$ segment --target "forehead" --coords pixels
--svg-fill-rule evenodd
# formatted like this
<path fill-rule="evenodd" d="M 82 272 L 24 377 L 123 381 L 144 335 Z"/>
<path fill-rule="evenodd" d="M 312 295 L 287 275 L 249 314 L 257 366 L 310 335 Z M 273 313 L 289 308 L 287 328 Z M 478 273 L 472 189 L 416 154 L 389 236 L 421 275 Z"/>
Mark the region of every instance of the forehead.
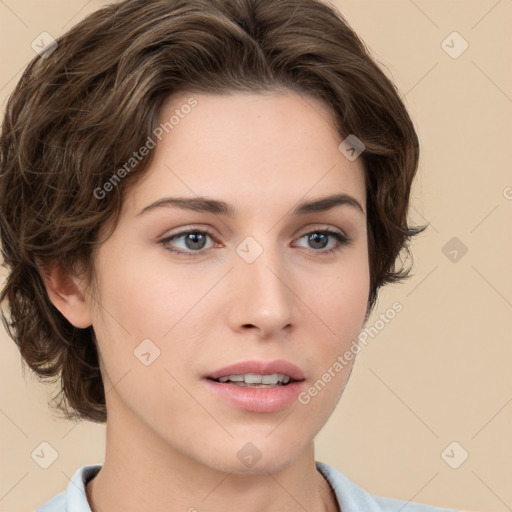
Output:
<path fill-rule="evenodd" d="M 156 200 L 165 195 L 196 196 L 208 196 L 222 198 L 239 209 L 266 210 L 270 204 L 292 205 L 304 196 L 316 196 L 337 193 L 347 193 L 356 197 L 364 208 L 365 202 L 364 171 L 361 159 L 350 161 L 338 150 L 342 139 L 335 127 L 334 113 L 321 100 L 289 91 L 276 93 L 235 93 L 219 95 L 184 93 L 169 99 L 161 110 L 155 150 L 152 162 L 142 180 L 138 183 L 130 197 L 133 208 L 140 210 L 151 200 Z"/>

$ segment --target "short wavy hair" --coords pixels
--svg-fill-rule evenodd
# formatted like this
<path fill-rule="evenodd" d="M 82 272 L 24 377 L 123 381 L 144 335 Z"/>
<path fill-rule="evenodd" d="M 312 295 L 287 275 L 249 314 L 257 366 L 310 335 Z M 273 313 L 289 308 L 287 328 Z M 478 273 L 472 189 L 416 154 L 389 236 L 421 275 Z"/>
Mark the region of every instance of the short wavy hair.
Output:
<path fill-rule="evenodd" d="M 407 217 L 411 185 L 418 166 L 419 148 L 417 134 L 396 86 L 381 70 L 364 44 L 336 9 L 319 0 L 125 0 L 92 13 L 56 41 L 57 45 L 30 61 L 7 104 L 0 139 L 0 231 L 3 261 L 8 271 L 0 302 L 7 300 L 10 311 L 1 318 L 10 337 L 17 343 L 23 360 L 41 380 L 60 379 L 61 388 L 53 399 L 65 418 L 105 422 L 107 414 L 94 328 L 79 329 L 71 325 L 50 301 L 41 274 L 40 261 L 56 261 L 73 273 L 78 262 L 84 263 L 89 278 L 94 276 L 91 256 L 94 247 L 101 243 L 98 232 L 109 221 L 116 226 L 126 190 L 143 175 L 151 159 L 151 151 L 106 195 L 96 193 L 145 141 L 158 125 L 161 108 L 171 95 L 186 92 L 221 94 L 232 92 L 269 92 L 286 89 L 323 100 L 333 112 L 340 141 L 353 133 L 366 147 L 361 157 L 365 174 L 370 283 L 367 317 L 374 306 L 380 286 L 407 278 L 413 265 L 406 268 L 400 254 L 403 249 L 412 260 L 407 243 L 426 227 L 409 227 Z M 403 265 L 396 269 L 397 258 Z"/>

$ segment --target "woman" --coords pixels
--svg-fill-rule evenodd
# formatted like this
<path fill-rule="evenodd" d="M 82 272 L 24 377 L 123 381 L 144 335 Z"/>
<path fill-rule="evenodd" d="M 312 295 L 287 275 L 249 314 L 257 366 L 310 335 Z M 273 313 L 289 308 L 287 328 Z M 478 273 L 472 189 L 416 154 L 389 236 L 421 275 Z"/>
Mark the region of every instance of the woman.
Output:
<path fill-rule="evenodd" d="M 420 229 L 407 226 L 410 187 L 418 164 L 418 140 L 410 118 L 394 87 L 372 60 L 364 46 L 339 13 L 318 0 L 150 0 L 126 0 L 93 13 L 30 63 L 8 104 L 0 144 L 1 241 L 9 275 L 1 297 L 8 302 L 11 317 L 3 319 L 27 364 L 42 377 L 62 376 L 62 409 L 68 417 L 107 423 L 107 446 L 104 464 L 78 468 L 66 490 L 37 511 L 215 511 L 241 507 L 245 510 L 375 511 L 440 511 L 444 509 L 371 495 L 329 465 L 315 461 L 313 440 L 339 401 L 355 361 L 349 355 L 383 285 L 406 278 L 410 269 L 393 267 L 400 252 Z"/>

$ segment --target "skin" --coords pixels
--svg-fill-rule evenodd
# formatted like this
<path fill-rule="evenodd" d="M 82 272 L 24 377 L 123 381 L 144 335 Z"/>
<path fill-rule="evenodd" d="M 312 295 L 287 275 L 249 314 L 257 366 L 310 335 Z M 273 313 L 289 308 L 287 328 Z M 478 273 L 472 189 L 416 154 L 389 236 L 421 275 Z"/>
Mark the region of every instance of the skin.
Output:
<path fill-rule="evenodd" d="M 93 254 L 98 288 L 92 293 L 85 282 L 54 265 L 45 279 L 51 300 L 75 327 L 93 326 L 97 337 L 108 412 L 105 464 L 86 488 L 92 512 L 137 510 L 211 512 L 242 507 L 246 512 L 296 511 L 298 502 L 307 511 L 339 510 L 330 487 L 316 469 L 313 439 L 329 418 L 341 396 L 354 362 L 344 367 L 306 406 L 296 402 L 274 413 L 256 413 L 235 408 L 211 393 L 201 376 L 229 364 L 250 359 L 287 359 L 304 370 L 308 388 L 348 349 L 364 325 L 369 289 L 365 177 L 361 160 L 350 161 L 337 149 L 342 139 L 335 129 L 332 114 L 321 101 L 289 91 L 268 94 L 184 95 L 169 100 L 161 114 L 164 121 L 192 95 L 199 104 L 158 144 L 145 177 L 128 191 L 116 230 Z M 234 218 L 168 207 L 156 208 L 138 216 L 144 207 L 166 196 L 206 196 L 228 202 L 238 211 Z M 364 211 L 346 205 L 296 218 L 289 214 L 298 202 L 344 192 L 360 202 Z M 327 228 L 344 233 L 351 241 L 331 254 L 321 254 L 338 243 L 330 236 L 324 249 L 305 235 Z M 261 245 L 263 253 L 250 265 L 236 253 L 236 247 L 249 235 Z M 147 337 L 160 349 L 160 356 L 146 367 L 132 353 Z M 199 246 L 184 237 L 163 244 L 161 240 L 191 227 L 212 232 Z M 256 465 L 248 469 L 236 455 L 247 442 L 253 443 L 263 455 Z M 171 253 L 169 247 L 194 254 L 190 257 Z"/>

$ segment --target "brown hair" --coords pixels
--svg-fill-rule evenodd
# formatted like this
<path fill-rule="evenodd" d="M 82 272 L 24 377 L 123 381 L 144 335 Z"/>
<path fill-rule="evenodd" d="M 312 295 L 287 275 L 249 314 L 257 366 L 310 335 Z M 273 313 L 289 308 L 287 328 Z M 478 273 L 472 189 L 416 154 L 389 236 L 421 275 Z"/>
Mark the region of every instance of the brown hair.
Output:
<path fill-rule="evenodd" d="M 72 272 L 77 262 L 84 262 L 89 278 L 94 276 L 91 256 L 101 227 L 112 221 L 112 229 L 118 220 L 126 187 L 141 177 L 152 157 L 148 155 L 100 199 L 96 192 L 143 146 L 157 125 L 162 105 L 175 93 L 193 91 L 220 95 L 231 91 L 270 92 L 285 88 L 323 100 L 333 110 L 341 140 L 354 133 L 366 148 L 360 156 L 365 170 L 370 278 L 368 313 L 373 309 L 380 286 L 407 278 L 412 267 L 396 269 L 394 264 L 403 248 L 409 257 L 408 241 L 427 226 L 415 229 L 406 224 L 410 189 L 418 164 L 419 144 L 412 122 L 394 84 L 380 70 L 361 41 L 338 11 L 319 0 L 125 0 L 94 12 L 57 40 L 57 47 L 30 62 L 8 102 L 0 138 L 0 232 L 4 264 L 9 271 L 0 299 L 9 301 L 10 323 L 2 310 L 2 321 L 27 364 L 42 379 L 61 378 L 58 407 L 69 418 L 106 422 L 105 398 L 93 328 L 77 329 L 52 305 L 41 277 L 38 261 L 56 261 Z"/>

